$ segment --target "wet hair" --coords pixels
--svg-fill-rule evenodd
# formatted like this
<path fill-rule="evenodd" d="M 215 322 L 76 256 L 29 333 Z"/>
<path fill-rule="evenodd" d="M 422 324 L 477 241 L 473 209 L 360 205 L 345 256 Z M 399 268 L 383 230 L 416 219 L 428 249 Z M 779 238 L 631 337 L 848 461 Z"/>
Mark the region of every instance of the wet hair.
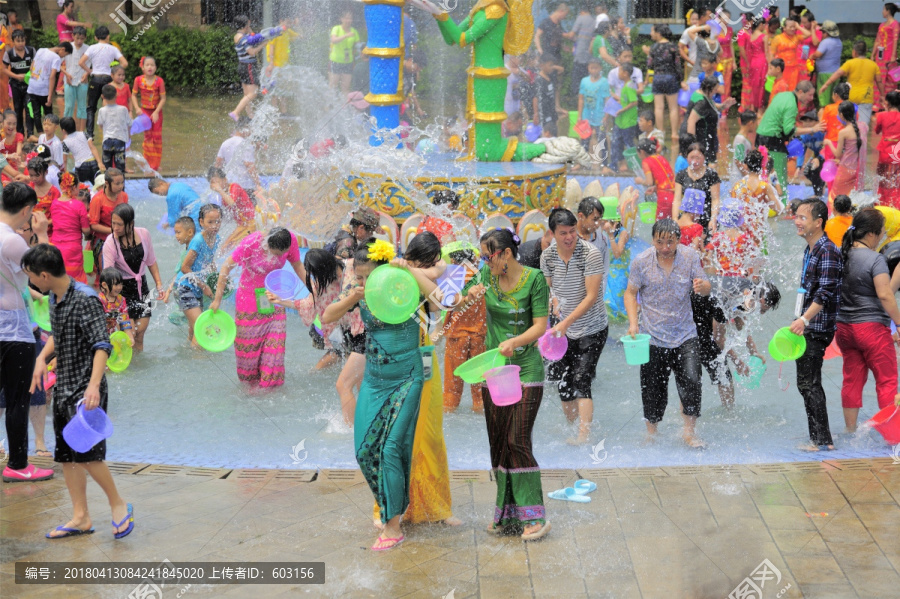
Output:
<path fill-rule="evenodd" d="M 708 94 L 714 91 L 718 88 L 719 84 L 717 78 L 711 77 L 706 77 L 700 85 L 700 91 L 704 94 Z"/>
<path fill-rule="evenodd" d="M 567 209 L 563 208 L 554 208 L 550 213 L 548 221 L 550 230 L 555 232 L 558 226 L 566 226 L 573 227 L 577 225 L 577 219 L 573 213 Z"/>
<path fill-rule="evenodd" d="M 853 50 L 860 56 L 864 57 L 867 52 L 867 43 L 863 40 L 859 40 L 853 44 Z"/>
<path fill-rule="evenodd" d="M 133 243 L 136 245 L 136 241 L 134 233 L 134 227 L 135 215 L 133 207 L 129 203 L 124 203 L 116 206 L 113 210 L 112 215 L 117 216 L 123 221 L 126 236 L 130 235 Z M 118 244 L 116 244 L 118 249 Z"/>
<path fill-rule="evenodd" d="M 99 278 L 101 286 L 105 284 L 110 292 L 114 286 L 124 283 L 124 279 L 120 270 L 113 267 L 107 267 L 102 270 Z"/>
<path fill-rule="evenodd" d="M 276 227 L 269 233 L 266 239 L 269 248 L 279 251 L 287 251 L 292 246 L 292 237 L 290 232 L 286 229 L 282 227 Z"/>
<path fill-rule="evenodd" d="M 67 134 L 73 134 L 76 130 L 76 125 L 75 121 L 73 117 L 63 117 L 59 123 L 60 128 Z M 6 115 L 4 112 L 4 119 Z M 15 116 L 15 113 L 12 114 Z"/>
<path fill-rule="evenodd" d="M 750 172 L 758 174 L 762 171 L 763 163 L 763 155 L 758 149 L 751 149 L 746 156 L 744 162 Z"/>
<path fill-rule="evenodd" d="M 221 216 L 221 207 L 215 204 L 211 203 L 207 203 L 202 206 L 199 211 L 198 222 L 201 223 L 203 222 L 207 214 L 214 212 L 218 212 Z"/>
<path fill-rule="evenodd" d="M 639 113 L 639 118 L 649 121 L 655 125 L 655 115 L 653 111 L 649 110 L 645 110 Z"/>
<path fill-rule="evenodd" d="M 774 58 L 776 59 L 771 60 L 769 64 L 784 71 L 785 67 L 785 62 L 783 59 L 779 58 Z"/>
<path fill-rule="evenodd" d="M 105 25 L 101 25 L 94 30 L 96 40 L 97 39 L 100 40 L 108 39 L 110 35 L 109 29 Z"/>
<path fill-rule="evenodd" d="M 781 300 L 781 295 L 780 291 L 775 284 L 769 281 L 765 281 L 758 289 L 758 293 L 765 301 L 769 308 L 774 310 L 778 308 Z"/>
<path fill-rule="evenodd" d="M 651 232 L 651 237 L 653 238 L 665 236 L 672 236 L 676 239 L 681 239 L 681 229 L 677 222 L 670 218 L 664 218 L 656 221 L 653 225 Z"/>
<path fill-rule="evenodd" d="M 415 262 L 429 267 L 435 264 L 441 257 L 441 246 L 437 236 L 430 232 L 426 231 L 414 236 L 410 241 L 405 251 L 404 258 L 408 261 Z"/>
<path fill-rule="evenodd" d="M 105 84 L 101 89 L 101 95 L 104 100 L 115 100 L 117 94 L 117 90 L 113 85 L 109 84 Z"/>
<path fill-rule="evenodd" d="M 900 109 L 900 92 L 896 91 L 893 91 L 886 94 L 886 98 L 887 102 L 891 107 L 895 108 Z"/>
<path fill-rule="evenodd" d="M 828 218 L 828 208 L 826 204 L 817 197 L 812 197 L 801 200 L 799 203 L 798 207 L 806 205 L 810 206 L 812 220 L 821 219 L 823 228 L 824 230 L 824 225 Z"/>
<path fill-rule="evenodd" d="M 656 24 L 652 27 L 657 33 L 657 34 L 666 39 L 671 40 L 673 35 L 671 30 L 669 26 L 665 24 Z"/>
<path fill-rule="evenodd" d="M 186 229 L 189 229 L 195 232 L 197 225 L 191 216 L 183 216 L 176 219 L 175 225 L 180 225 Z"/>
<path fill-rule="evenodd" d="M 164 179 L 157 177 L 148 180 L 148 189 L 150 192 L 158 195 L 157 190 L 161 188 L 165 183 Z"/>
<path fill-rule="evenodd" d="M 884 232 L 885 218 L 880 211 L 875 208 L 866 208 L 857 213 L 853 218 L 851 227 L 845 233 L 842 240 L 841 250 L 845 275 L 847 273 L 850 265 L 849 260 L 850 251 L 854 242 L 861 240 L 869 233 L 879 236 Z"/>
<path fill-rule="evenodd" d="M 657 153 L 658 149 L 658 140 L 649 137 L 639 140 L 637 144 L 637 149 L 644 152 L 649 155 L 653 155 Z"/>
<path fill-rule="evenodd" d="M 23 30 L 17 29 L 12 32 L 11 37 L 12 40 L 15 41 L 19 39 L 24 40 L 26 40 L 26 36 Z"/>
<path fill-rule="evenodd" d="M 746 111 L 739 113 L 740 124 L 746 126 L 753 122 L 757 119 L 757 113 L 751 110 L 746 110 Z"/>
<path fill-rule="evenodd" d="M 0 196 L 0 207 L 6 214 L 17 214 L 25 208 L 29 206 L 35 206 L 38 202 L 36 193 L 33 188 L 21 182 L 12 182 L 3 186 Z"/>
<path fill-rule="evenodd" d="M 304 259 L 304 265 L 306 272 L 305 285 L 312 293 L 316 288 L 319 295 L 330 285 L 338 280 L 337 270 L 342 264 L 337 258 L 328 251 L 323 249 L 315 248 L 309 250 Z"/>
<path fill-rule="evenodd" d="M 699 152 L 704 155 L 704 159 L 705 161 L 704 147 L 699 143 L 696 142 L 689 145 L 684 155 L 686 157 L 695 151 Z"/>
<path fill-rule="evenodd" d="M 114 167 L 106 169 L 105 176 L 104 191 L 111 191 L 113 180 L 118 177 L 124 177 L 124 173 L 120 170 Z"/>
<path fill-rule="evenodd" d="M 48 172 L 48 164 L 43 158 L 35 157 L 28 161 L 27 165 L 30 176 L 31 175 L 37 176 L 44 175 Z"/>
<path fill-rule="evenodd" d="M 57 48 L 61 48 L 68 54 L 72 54 L 73 50 L 73 47 L 71 43 L 67 41 L 62 41 L 55 46 L 53 46 Z"/>
<path fill-rule="evenodd" d="M 387 264 L 387 261 L 374 260 L 369 257 L 370 245 L 374 244 L 377 240 L 376 238 L 372 237 L 358 245 L 353 254 L 354 266 L 358 265 L 371 264 L 377 266 Z"/>
<path fill-rule="evenodd" d="M 484 233 L 479 242 L 487 247 L 490 255 L 508 249 L 511 251 L 513 258 L 518 258 L 518 250 L 519 242 L 513 232 L 507 229 L 497 228 Z"/>
<path fill-rule="evenodd" d="M 224 170 L 218 167 L 213 166 L 208 169 L 207 176 L 207 180 L 210 181 L 215 178 L 227 179 L 226 172 L 225 174 Z"/>
<path fill-rule="evenodd" d="M 788 206 L 789 212 L 790 210 L 791 215 L 796 215 L 798 209 L 800 205 L 803 200 L 798 198 L 789 201 Z"/>
<path fill-rule="evenodd" d="M 54 277 L 63 277 L 66 273 L 65 264 L 61 252 L 56 246 L 45 243 L 41 243 L 28 250 L 23 256 L 21 262 L 21 267 L 30 273 L 37 275 L 47 272 Z"/>
<path fill-rule="evenodd" d="M 87 36 L 87 32 L 85 28 L 81 26 L 77 26 L 73 28 L 72 33 L 73 37 L 79 35 Z"/>
<path fill-rule="evenodd" d="M 856 119 L 856 105 L 849 101 L 844 101 L 839 106 L 838 111 L 841 116 L 848 124 L 852 125 L 857 138 L 856 141 L 857 152 L 861 149 L 862 143 L 862 139 Z"/>
<path fill-rule="evenodd" d="M 885 3 L 883 8 L 889 12 L 892 16 L 896 14 L 900 9 L 896 4 L 892 2 L 887 2 L 889 3 Z"/>
<path fill-rule="evenodd" d="M 598 211 L 602 219 L 604 212 L 604 206 L 596 197 L 588 196 L 582 199 L 577 208 L 577 213 L 587 217 L 592 216 L 594 211 Z"/>
<path fill-rule="evenodd" d="M 454 211 L 458 209 L 460 202 L 460 195 L 454 191 L 449 189 L 442 189 L 434 192 L 431 199 L 432 203 L 437 206 L 446 205 L 452 210 Z"/>
<path fill-rule="evenodd" d="M 845 195 L 838 195 L 833 202 L 834 212 L 841 214 L 850 214 L 852 211 L 852 202 L 849 196 Z"/>
<path fill-rule="evenodd" d="M 841 101 L 846 101 L 849 99 L 850 89 L 851 89 L 849 84 L 845 82 L 841 82 L 836 85 L 833 89 L 833 95 L 837 95 Z"/>
<path fill-rule="evenodd" d="M 249 17 L 245 15 L 237 15 L 234 20 L 234 27 L 239 30 L 244 28 L 249 25 L 250 21 Z"/>
<path fill-rule="evenodd" d="M 42 122 L 45 123 L 49 122 L 54 125 L 59 125 L 60 120 L 58 116 L 52 113 L 50 113 L 43 116 Z"/>

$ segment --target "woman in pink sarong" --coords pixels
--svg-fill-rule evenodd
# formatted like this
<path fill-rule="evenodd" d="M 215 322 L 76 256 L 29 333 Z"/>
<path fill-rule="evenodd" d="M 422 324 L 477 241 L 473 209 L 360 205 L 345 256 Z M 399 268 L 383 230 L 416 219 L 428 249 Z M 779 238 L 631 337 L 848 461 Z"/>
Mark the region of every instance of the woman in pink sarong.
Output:
<path fill-rule="evenodd" d="M 84 203 L 76 197 L 77 183 L 74 176 L 67 172 L 60 175 L 61 196 L 53 200 L 49 210 L 53 223 L 53 229 L 50 239 L 52 244 L 58 247 L 62 254 L 67 275 L 82 283 L 87 283 L 84 267 L 83 252 L 83 241 L 85 236 L 91 232 L 87 209 Z"/>
<path fill-rule="evenodd" d="M 746 63 L 749 67 L 742 72 L 744 76 L 742 84 L 742 111 L 750 110 L 758 112 L 763 108 L 763 95 L 768 68 L 767 51 L 767 24 L 765 20 L 760 19 L 753 22 L 751 31 L 743 46 Z"/>
<path fill-rule="evenodd" d="M 879 66 L 883 83 L 885 94 L 897 90 L 897 81 L 888 74 L 889 70 L 897 67 L 897 54 L 898 38 L 900 38 L 900 24 L 895 20 L 894 16 L 898 9 L 897 5 L 893 3 L 885 3 L 882 13 L 886 21 L 880 25 L 873 47 L 872 59 Z M 876 85 L 874 95 L 874 111 L 880 111 L 883 99 Z"/>
<path fill-rule="evenodd" d="M 239 380 L 243 383 L 264 388 L 283 385 L 285 378 L 284 362 L 286 335 L 286 315 L 283 307 L 272 305 L 265 296 L 265 279 L 268 274 L 283 267 L 288 261 L 302 281 L 306 278 L 305 268 L 300 260 L 298 240 L 294 234 L 283 228 L 275 228 L 264 237 L 263 232 L 255 232 L 244 238 L 223 265 L 219 274 L 215 297 L 209 308 L 214 311 L 218 310 L 223 296 L 229 272 L 237 265 L 242 268 L 236 295 L 236 307 L 235 320 L 237 331 L 235 343 L 236 366 Z"/>
<path fill-rule="evenodd" d="M 839 133 L 837 144 L 833 144 L 830 140 L 825 140 L 824 147 L 829 148 L 839 162 L 836 175 L 831 187 L 829 195 L 829 206 L 833 203 L 834 198 L 840 195 L 850 195 L 851 191 L 863 190 L 866 167 L 866 158 L 868 126 L 864 123 L 857 123 L 855 114 L 856 108 L 854 103 L 845 100 L 838 108 L 841 119 L 847 124 Z"/>

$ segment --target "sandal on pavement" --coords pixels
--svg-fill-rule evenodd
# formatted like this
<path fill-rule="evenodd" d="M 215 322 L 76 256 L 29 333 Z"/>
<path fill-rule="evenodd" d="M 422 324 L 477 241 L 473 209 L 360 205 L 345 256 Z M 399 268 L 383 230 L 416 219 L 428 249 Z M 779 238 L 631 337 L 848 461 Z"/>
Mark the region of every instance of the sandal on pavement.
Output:
<path fill-rule="evenodd" d="M 76 528 L 69 528 L 63 525 L 56 527 L 55 531 L 65 532 L 67 534 L 59 535 L 52 535 L 48 532 L 45 536 L 49 539 L 60 539 L 75 536 L 90 534 L 95 533 L 94 528 L 84 530 Z"/>
<path fill-rule="evenodd" d="M 128 527 L 124 531 L 118 532 L 114 532 L 114 536 L 116 539 L 120 539 L 128 535 L 133 530 L 134 526 L 133 508 L 132 504 L 128 503 L 127 508 L 128 513 L 122 521 L 118 523 L 112 520 L 112 526 L 116 529 L 128 522 Z"/>
<path fill-rule="evenodd" d="M 504 527 L 496 525 L 492 523 L 486 528 L 486 532 L 490 534 L 498 536 L 504 533 Z"/>
<path fill-rule="evenodd" d="M 565 501 L 570 501 L 580 503 L 588 503 L 592 500 L 590 497 L 577 493 L 575 489 L 569 487 L 561 489 L 547 493 L 549 498 Z"/>
<path fill-rule="evenodd" d="M 43 450 L 37 450 L 35 455 L 38 457 L 53 457 L 53 453 L 46 449 L 41 449 Z"/>
<path fill-rule="evenodd" d="M 580 479 L 575 482 L 573 486 L 575 492 L 579 495 L 585 495 L 594 491 L 597 489 L 597 485 L 591 481 L 584 479 Z"/>
<path fill-rule="evenodd" d="M 398 538 L 385 538 L 379 537 L 376 542 L 371 549 L 374 551 L 383 551 L 392 549 L 396 547 L 404 541 L 405 537 L 402 535 Z"/>
<path fill-rule="evenodd" d="M 549 521 L 546 521 L 544 525 L 540 529 L 535 532 L 527 534 L 523 533 L 521 537 L 523 541 L 531 541 L 540 539 L 546 535 L 551 529 L 551 525 Z"/>

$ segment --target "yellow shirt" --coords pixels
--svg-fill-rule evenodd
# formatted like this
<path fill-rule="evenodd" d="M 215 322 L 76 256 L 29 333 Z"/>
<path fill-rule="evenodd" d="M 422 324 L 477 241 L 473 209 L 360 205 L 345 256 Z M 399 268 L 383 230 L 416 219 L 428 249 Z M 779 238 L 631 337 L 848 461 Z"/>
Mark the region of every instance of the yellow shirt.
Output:
<path fill-rule="evenodd" d="M 859 104 L 869 104 L 873 103 L 875 78 L 880 75 L 880 69 L 874 61 L 864 58 L 855 58 L 844 63 L 841 68 L 847 75 L 847 81 L 851 86 L 849 97 L 849 101 Z"/>
<path fill-rule="evenodd" d="M 339 37 L 352 32 L 351 36 L 335 44 L 332 43 L 329 57 L 331 62 L 342 64 L 349 64 L 353 62 L 353 50 L 354 44 L 360 41 L 360 36 L 355 28 L 351 28 L 350 32 L 345 31 L 341 25 L 336 25 L 330 32 L 330 36 Z"/>
<path fill-rule="evenodd" d="M 266 53 L 266 61 L 279 68 L 287 65 L 289 61 L 290 49 L 290 44 L 291 40 L 299 36 L 294 30 L 287 29 L 285 33 L 271 41 L 267 44 Z"/>
<path fill-rule="evenodd" d="M 888 243 L 900 240 L 900 210 L 887 206 L 878 205 L 874 207 L 881 212 L 885 218 L 885 226 L 884 226 L 886 237 L 885 241 L 879 246 L 879 250 Z"/>

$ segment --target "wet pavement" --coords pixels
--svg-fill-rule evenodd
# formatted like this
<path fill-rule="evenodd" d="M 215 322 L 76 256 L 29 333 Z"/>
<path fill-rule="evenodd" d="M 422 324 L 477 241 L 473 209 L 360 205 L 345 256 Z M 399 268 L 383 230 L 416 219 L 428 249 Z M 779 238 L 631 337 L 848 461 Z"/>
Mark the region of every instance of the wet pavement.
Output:
<path fill-rule="evenodd" d="M 123 540 L 113 539 L 103 495 L 94 483 L 87 485 L 96 534 L 51 542 L 42 535 L 69 518 L 70 506 L 61 473 L 48 482 L 2 484 L 0 499 L 0 594 L 5 597 L 127 597 L 135 588 L 129 585 L 16 586 L 13 575 L 16 561 L 178 562 L 183 561 L 322 561 L 326 569 L 325 585 L 193 585 L 184 596 L 270 597 L 305 593 L 318 597 L 501 598 L 676 597 L 896 597 L 900 584 L 900 460 L 879 459 L 734 466 L 576 470 L 547 470 L 542 473 L 545 493 L 585 477 L 598 483 L 588 505 L 546 500 L 552 531 L 542 541 L 524 543 L 517 537 L 495 537 L 484 532 L 492 514 L 496 489 L 487 471 L 456 471 L 452 476 L 453 512 L 465 522 L 457 528 L 438 524 L 405 527 L 406 542 L 394 550 L 378 554 L 368 550 L 377 535 L 371 523 L 372 496 L 359 471 L 220 470 L 110 463 L 122 496 L 135 506 L 135 530 Z M 753 583 L 761 588 L 761 595 L 728 595 Z M 168 585 L 161 596 L 174 598 L 182 587 Z M 34 463 L 49 466 L 50 460 L 35 458 Z"/>

